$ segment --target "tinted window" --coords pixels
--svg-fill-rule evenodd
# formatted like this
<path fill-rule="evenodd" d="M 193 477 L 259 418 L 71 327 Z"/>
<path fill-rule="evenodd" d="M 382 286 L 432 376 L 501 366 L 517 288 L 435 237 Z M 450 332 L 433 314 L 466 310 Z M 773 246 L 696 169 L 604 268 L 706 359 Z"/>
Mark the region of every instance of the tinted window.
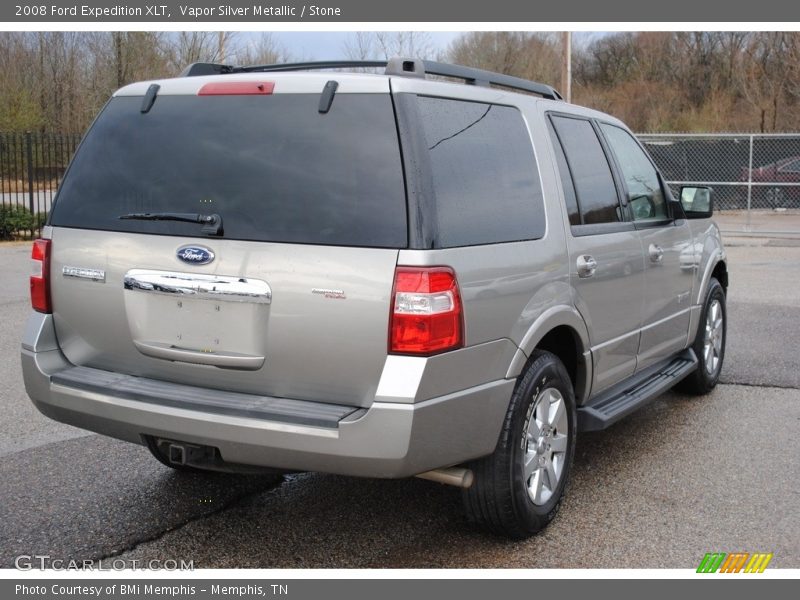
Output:
<path fill-rule="evenodd" d="M 590 122 L 582 119 L 553 116 L 552 120 L 567 159 L 584 225 L 621 221 L 617 192 L 608 162 L 599 140 Z"/>
<path fill-rule="evenodd" d="M 577 198 L 574 186 L 563 149 L 553 128 L 552 123 L 548 121 L 548 127 L 556 158 L 557 165 L 562 184 L 563 192 L 570 225 L 581 225 L 581 219 L 577 202 Z"/>
<path fill-rule="evenodd" d="M 601 127 L 615 156 L 620 169 L 625 180 L 629 204 L 634 220 L 663 219 L 667 217 L 666 205 L 664 196 L 656 170 L 642 149 L 629 133 L 618 127 L 602 123 Z"/>
<path fill-rule="evenodd" d="M 542 238 L 545 228 L 545 217 L 538 171 L 531 143 L 524 121 L 518 109 L 496 105 L 423 97 L 418 97 L 418 105 L 430 158 L 438 222 L 437 247 L 452 247 Z"/>
<path fill-rule="evenodd" d="M 220 213 L 226 238 L 249 240 L 359 246 L 405 247 L 407 243 L 405 191 L 394 113 L 388 94 L 355 95 L 338 93 L 328 114 L 318 113 L 318 94 L 286 95 L 263 96 L 159 96 L 149 113 L 140 114 L 141 97 L 118 97 L 111 101 L 85 139 L 59 192 L 51 222 L 57 226 L 202 237 L 199 225 L 175 222 L 118 220 L 120 214 L 136 212 Z"/>
<path fill-rule="evenodd" d="M 800 173 L 800 160 L 796 160 L 787 163 L 779 169 L 780 172 L 793 173 Z"/>

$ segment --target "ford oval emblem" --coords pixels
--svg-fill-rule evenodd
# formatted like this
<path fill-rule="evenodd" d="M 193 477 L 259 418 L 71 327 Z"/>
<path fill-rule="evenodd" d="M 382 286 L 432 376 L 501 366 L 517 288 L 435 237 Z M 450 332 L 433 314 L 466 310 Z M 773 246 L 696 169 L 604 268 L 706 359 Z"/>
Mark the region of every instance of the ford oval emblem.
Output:
<path fill-rule="evenodd" d="M 177 251 L 177 257 L 182 261 L 189 264 L 198 265 L 203 265 L 211 263 L 214 260 L 215 256 L 214 252 L 207 248 L 200 246 L 182 246 Z"/>

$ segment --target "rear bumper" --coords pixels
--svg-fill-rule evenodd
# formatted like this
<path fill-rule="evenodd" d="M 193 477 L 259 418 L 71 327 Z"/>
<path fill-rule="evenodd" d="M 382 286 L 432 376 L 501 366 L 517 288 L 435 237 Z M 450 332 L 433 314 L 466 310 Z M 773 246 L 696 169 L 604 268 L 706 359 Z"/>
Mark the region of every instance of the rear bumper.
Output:
<path fill-rule="evenodd" d="M 154 436 L 218 448 L 225 462 L 292 470 L 319 471 L 349 475 L 392 478 L 409 476 L 490 454 L 495 448 L 514 382 L 503 379 L 416 403 L 374 402 L 367 410 L 349 411 L 338 423 L 319 426 L 308 421 L 221 413 L 204 410 L 195 402 L 162 404 L 108 387 L 71 384 L 68 378 L 57 375 L 74 368 L 58 349 L 52 329 L 51 316 L 36 314 L 29 321 L 22 349 L 22 365 L 26 390 L 36 406 L 43 414 L 58 421 L 142 445 L 145 436 Z M 162 387 L 172 385 L 150 380 L 142 380 Z M 178 386 L 185 394 L 188 386 Z M 99 371 L 98 376 L 114 374 Z"/>

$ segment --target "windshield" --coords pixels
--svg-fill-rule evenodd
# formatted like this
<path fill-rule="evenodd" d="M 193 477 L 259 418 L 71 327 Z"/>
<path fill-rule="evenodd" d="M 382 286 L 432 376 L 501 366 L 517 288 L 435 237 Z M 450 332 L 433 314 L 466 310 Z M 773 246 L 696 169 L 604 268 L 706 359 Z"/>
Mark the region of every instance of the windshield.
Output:
<path fill-rule="evenodd" d="M 219 214 L 224 222 L 224 237 L 243 240 L 397 248 L 407 246 L 405 191 L 399 145 L 391 100 L 388 94 L 338 94 L 326 115 L 318 112 L 318 94 L 278 94 L 265 96 L 159 96 L 149 113 L 140 113 L 142 97 L 118 97 L 111 100 L 85 138 L 58 193 L 50 223 L 55 226 L 154 234 L 204 237 L 201 226 L 188 222 L 157 220 L 119 220 L 120 215 L 131 213 L 178 213 Z"/>

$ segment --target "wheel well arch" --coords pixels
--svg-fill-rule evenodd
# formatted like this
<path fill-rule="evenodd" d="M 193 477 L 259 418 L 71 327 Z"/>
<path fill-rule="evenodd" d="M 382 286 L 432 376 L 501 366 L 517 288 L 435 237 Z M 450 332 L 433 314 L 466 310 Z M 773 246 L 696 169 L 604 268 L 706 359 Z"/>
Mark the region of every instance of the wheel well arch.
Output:
<path fill-rule="evenodd" d="M 708 287 L 711 278 L 714 277 L 719 281 L 726 293 L 729 281 L 727 266 L 726 254 L 718 244 L 716 247 L 708 251 L 708 258 L 701 263 L 701 274 L 695 282 L 693 293 L 694 304 L 698 305 L 703 303 Z M 716 241 L 712 239 L 708 243 L 713 243 Z"/>
<path fill-rule="evenodd" d="M 567 325 L 560 325 L 547 332 L 537 344 L 536 349 L 550 352 L 558 357 L 564 365 L 574 385 L 576 381 L 578 358 L 580 351 L 579 340 L 575 331 Z"/>
<path fill-rule="evenodd" d="M 586 358 L 581 337 L 577 331 L 569 325 L 561 324 L 551 328 L 542 336 L 531 350 L 529 358 L 522 372 L 526 370 L 532 360 L 536 350 L 542 350 L 552 353 L 563 363 L 572 383 L 575 394 L 576 401 L 579 405 L 588 394 L 591 377 L 591 360 Z"/>
<path fill-rule="evenodd" d="M 726 293 L 728 288 L 728 275 L 727 266 L 724 260 L 719 260 L 712 270 L 711 276 L 715 278 L 719 281 Z"/>

